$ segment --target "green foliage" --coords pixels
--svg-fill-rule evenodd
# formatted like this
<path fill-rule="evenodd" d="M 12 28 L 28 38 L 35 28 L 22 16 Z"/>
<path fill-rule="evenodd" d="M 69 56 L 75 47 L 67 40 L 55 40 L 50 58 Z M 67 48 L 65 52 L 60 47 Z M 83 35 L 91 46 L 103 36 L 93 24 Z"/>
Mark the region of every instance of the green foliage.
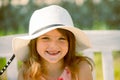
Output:
<path fill-rule="evenodd" d="M 113 51 L 114 64 L 114 72 L 115 80 L 120 80 L 120 51 Z"/>
<path fill-rule="evenodd" d="M 3 68 L 6 63 L 6 59 L 4 58 L 0 58 L 0 70 Z"/>
<path fill-rule="evenodd" d="M 120 58 L 119 59 L 115 59 L 117 60 L 114 62 L 115 67 L 114 65 L 114 72 L 115 80 L 120 80 Z"/>
<path fill-rule="evenodd" d="M 0 70 L 3 68 L 6 63 L 6 59 L 4 58 L 0 58 Z M 1 75 L 0 76 L 0 80 L 7 80 L 6 77 L 6 71 Z"/>
<path fill-rule="evenodd" d="M 96 4 L 91 0 L 85 0 L 84 4 L 80 5 L 76 5 L 76 3 L 67 1 L 66 2 L 65 0 L 60 3 L 56 3 L 59 5 L 67 9 L 70 13 L 73 19 L 74 25 L 79 28 L 81 29 L 88 30 L 109 30 L 113 29 L 116 30 L 116 29 L 120 30 L 120 8 L 119 10 L 120 5 L 120 1 L 118 0 L 101 0 L 101 2 Z M 30 0 L 28 4 L 23 6 L 24 5 L 20 5 L 14 6 L 10 4 L 12 0 L 9 0 L 9 1 L 8 5 L 0 7 L 0 35 L 5 35 L 12 34 L 23 33 L 28 32 L 29 20 L 34 10 L 39 9 L 45 6 L 49 5 L 50 4 L 41 3 L 38 5 L 35 4 L 34 1 Z"/>
<path fill-rule="evenodd" d="M 95 61 L 95 65 L 96 75 L 96 80 L 103 80 L 103 76 L 102 72 L 103 74 L 102 69 L 102 65 L 101 56 L 100 52 L 95 52 L 95 57 L 94 55 L 95 60 L 93 61 Z"/>
<path fill-rule="evenodd" d="M 107 26 L 104 22 L 100 22 L 94 21 L 94 25 L 92 26 L 92 30 L 109 30 L 110 29 L 108 25 Z"/>
<path fill-rule="evenodd" d="M 101 52 L 95 52 L 95 57 L 94 55 L 95 61 L 95 65 L 96 69 L 95 67 L 96 71 L 96 80 L 103 80 L 103 76 L 102 72 L 103 74 L 102 69 L 102 63 L 101 59 L 102 57 L 100 53 Z M 113 51 L 113 58 L 114 62 L 113 60 L 114 64 L 114 76 L 115 80 L 119 80 L 120 78 L 119 74 L 120 76 L 120 51 Z"/>

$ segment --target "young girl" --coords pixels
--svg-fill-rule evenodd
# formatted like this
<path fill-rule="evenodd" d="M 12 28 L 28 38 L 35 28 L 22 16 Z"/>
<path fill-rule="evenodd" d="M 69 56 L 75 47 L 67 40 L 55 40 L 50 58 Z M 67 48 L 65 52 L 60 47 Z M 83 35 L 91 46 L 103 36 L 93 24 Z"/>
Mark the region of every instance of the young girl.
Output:
<path fill-rule="evenodd" d="M 30 20 L 29 31 L 29 35 L 25 36 L 17 37 L 13 39 L 13 50 L 17 58 L 23 62 L 22 66 L 20 69 L 18 77 L 18 80 L 92 80 L 92 66 L 91 59 L 88 58 L 83 56 L 77 56 L 77 52 L 78 54 L 80 51 L 85 49 L 91 47 L 91 45 L 88 38 L 87 37 L 81 30 L 75 27 L 74 26 L 71 17 L 67 11 L 63 8 L 59 6 L 55 5 L 52 5 L 35 11 L 32 16 Z"/>

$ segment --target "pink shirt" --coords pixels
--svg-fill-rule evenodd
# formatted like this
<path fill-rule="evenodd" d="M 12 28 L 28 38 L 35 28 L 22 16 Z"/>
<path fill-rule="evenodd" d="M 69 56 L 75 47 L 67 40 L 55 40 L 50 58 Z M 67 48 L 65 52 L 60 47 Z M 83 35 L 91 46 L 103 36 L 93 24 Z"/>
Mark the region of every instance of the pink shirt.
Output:
<path fill-rule="evenodd" d="M 66 66 L 63 72 L 59 78 L 56 80 L 71 80 L 71 72 L 70 71 Z"/>
<path fill-rule="evenodd" d="M 70 71 L 66 66 L 63 72 L 59 78 L 56 80 L 71 80 L 71 72 Z M 42 80 L 46 80 L 43 76 L 42 79 Z"/>

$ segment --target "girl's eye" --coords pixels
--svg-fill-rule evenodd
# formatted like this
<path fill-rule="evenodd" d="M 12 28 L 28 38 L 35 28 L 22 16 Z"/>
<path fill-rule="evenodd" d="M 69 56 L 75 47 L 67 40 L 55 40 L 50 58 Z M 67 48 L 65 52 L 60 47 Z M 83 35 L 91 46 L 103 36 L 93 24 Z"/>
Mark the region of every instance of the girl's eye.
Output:
<path fill-rule="evenodd" d="M 60 40 L 66 40 L 66 38 L 62 37 L 60 38 L 58 39 Z"/>
<path fill-rule="evenodd" d="M 47 40 L 50 38 L 48 37 L 43 37 L 40 39 Z"/>

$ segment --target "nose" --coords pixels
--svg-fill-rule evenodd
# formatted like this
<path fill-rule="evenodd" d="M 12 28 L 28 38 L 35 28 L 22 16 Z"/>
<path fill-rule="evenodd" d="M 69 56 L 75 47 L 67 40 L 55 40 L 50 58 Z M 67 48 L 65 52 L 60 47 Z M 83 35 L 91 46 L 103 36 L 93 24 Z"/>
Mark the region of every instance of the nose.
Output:
<path fill-rule="evenodd" d="M 47 51 L 52 52 L 54 53 L 59 51 L 60 49 L 60 48 L 57 42 L 55 41 L 51 41 L 53 42 L 50 42 L 48 46 Z"/>

